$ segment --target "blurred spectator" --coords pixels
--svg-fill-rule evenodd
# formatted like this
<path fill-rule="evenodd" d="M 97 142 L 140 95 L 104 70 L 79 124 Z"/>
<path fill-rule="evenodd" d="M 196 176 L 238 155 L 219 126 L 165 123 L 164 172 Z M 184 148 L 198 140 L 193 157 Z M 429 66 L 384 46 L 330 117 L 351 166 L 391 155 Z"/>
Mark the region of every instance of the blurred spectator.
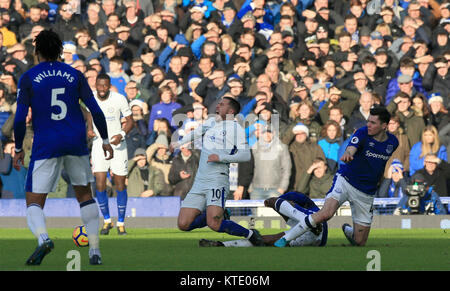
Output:
<path fill-rule="evenodd" d="M 410 98 L 417 94 L 418 92 L 426 94 L 425 90 L 422 84 L 422 79 L 419 73 L 415 71 L 415 63 L 411 58 L 405 57 L 400 62 L 400 67 L 397 73 L 397 77 L 389 81 L 387 88 L 385 102 L 386 107 L 399 91 L 406 93 Z"/>
<path fill-rule="evenodd" d="M 410 172 L 409 170 L 411 176 L 417 171 L 422 168 L 423 168 L 425 155 L 428 154 L 434 154 L 440 159 L 447 161 L 447 153 L 446 148 L 440 141 L 437 130 L 433 125 L 429 125 L 425 127 L 422 133 L 421 141 L 413 145 L 410 152 Z"/>
<path fill-rule="evenodd" d="M 430 109 L 429 102 L 426 97 L 423 94 L 419 93 L 413 97 L 411 101 L 412 101 L 411 109 L 414 111 L 415 115 L 422 117 L 424 121 L 425 125 L 427 125 L 431 124 L 431 113 Z"/>
<path fill-rule="evenodd" d="M 142 60 L 138 58 L 134 58 L 131 62 L 130 71 L 131 69 L 130 81 L 134 81 L 137 86 L 140 90 L 148 90 L 148 89 L 152 83 L 152 75 L 148 72 L 146 72 L 144 68 L 144 64 Z M 146 96 L 148 100 L 148 96 Z"/>
<path fill-rule="evenodd" d="M 292 131 L 286 132 L 282 139 L 282 142 L 288 145 L 291 156 L 293 163 L 293 168 L 294 172 L 291 174 L 291 178 L 290 189 L 298 189 L 298 184 L 302 175 L 304 175 L 306 171 L 311 165 L 316 158 L 320 157 L 324 160 L 326 159 L 321 147 L 316 144 L 318 143 L 312 142 L 309 138 L 309 128 L 302 123 L 298 123 L 293 127 L 287 127 Z"/>
<path fill-rule="evenodd" d="M 149 130 L 150 132 L 154 130 L 153 127 L 155 119 L 164 118 L 169 121 L 169 124 L 171 124 L 171 131 L 175 128 L 171 123 L 172 117 L 172 112 L 181 107 L 180 103 L 175 102 L 174 94 L 170 87 L 166 86 L 160 87 L 159 97 L 160 95 L 160 103 L 153 105 L 150 113 L 149 126 Z"/>
<path fill-rule="evenodd" d="M 429 124 L 435 126 L 438 131 L 442 131 L 443 127 L 450 123 L 450 117 L 446 108 L 444 104 L 444 99 L 441 97 L 439 93 L 435 93 L 430 95 L 428 102 L 430 110 L 429 119 Z"/>
<path fill-rule="evenodd" d="M 16 33 L 7 28 L 7 24 L 3 18 L 3 14 L 8 12 L 8 10 L 2 7 L 0 7 L 0 32 L 3 38 L 3 45 L 8 48 L 9 48 L 18 43 Z"/>
<path fill-rule="evenodd" d="M 20 43 L 17 43 L 9 48 L 8 50 L 7 48 L 7 52 L 11 57 L 12 58 L 8 61 L 12 63 L 13 63 L 17 66 L 17 70 L 11 71 L 11 73 L 15 73 L 18 77 L 19 76 L 34 65 L 32 57 L 32 55 L 28 55 L 25 46 Z"/>
<path fill-rule="evenodd" d="M 357 127 L 361 124 L 366 123 L 370 114 L 370 110 L 375 103 L 374 101 L 373 94 L 370 92 L 365 92 L 360 96 L 359 101 L 359 107 L 358 109 L 353 111 L 352 115 L 350 117 L 347 125 L 346 126 L 346 136 L 352 134 Z"/>
<path fill-rule="evenodd" d="M 398 92 L 395 96 L 393 100 L 387 107 L 388 111 L 393 114 L 399 117 L 400 123 L 405 131 L 405 133 L 407 136 L 411 147 L 420 141 L 422 132 L 425 127 L 425 123 L 422 117 L 416 115 L 411 107 L 412 103 L 410 98 L 407 94 L 403 92 Z"/>
<path fill-rule="evenodd" d="M 387 171 L 386 170 L 387 174 L 383 180 L 376 194 L 377 197 L 381 198 L 390 197 L 388 198 L 395 197 L 402 197 L 406 195 L 406 188 L 408 179 L 404 171 L 405 169 L 403 165 L 400 160 L 394 159 L 389 167 L 386 167 Z"/>
<path fill-rule="evenodd" d="M 164 176 L 162 171 L 153 167 L 148 164 L 144 148 L 137 148 L 132 157 L 128 162 L 127 188 L 127 192 L 130 197 L 146 197 L 157 196 L 163 192 L 165 188 Z"/>
<path fill-rule="evenodd" d="M 207 107 L 209 112 L 215 112 L 215 108 L 218 102 L 221 98 L 229 89 L 228 85 L 226 83 L 226 77 L 224 69 L 215 69 L 207 78 L 203 78 L 194 91 L 203 99 L 203 104 Z"/>
<path fill-rule="evenodd" d="M 326 123 L 329 119 L 329 113 L 331 108 L 335 108 L 337 107 L 341 109 L 344 117 L 348 120 L 351 116 L 358 103 L 359 95 L 349 90 L 340 90 L 336 87 L 332 86 L 328 91 L 326 96 L 328 100 L 323 106 L 319 112 L 320 118 L 322 123 Z"/>
<path fill-rule="evenodd" d="M 0 171 L 1 190 L 0 197 L 2 198 L 25 199 L 25 185 L 27 170 L 24 166 L 20 166 L 20 170 L 18 172 L 12 165 L 12 159 L 15 153 L 14 150 L 15 146 L 14 142 L 10 141 L 5 143 L 4 150 L 2 146 L 3 154 L 2 152 L 0 159 L 0 165 L 1 173 Z"/>
<path fill-rule="evenodd" d="M 321 147 L 323 152 L 325 156 L 327 165 L 330 172 L 334 173 L 337 171 L 338 159 L 338 152 L 343 140 L 342 139 L 342 133 L 341 129 L 339 125 L 336 121 L 330 120 L 324 124 L 321 131 L 320 138 L 317 143 Z"/>
<path fill-rule="evenodd" d="M 48 26 L 47 25 L 43 19 L 41 19 L 41 11 L 42 9 L 39 5 L 35 4 L 29 7 L 28 16 L 25 20 L 25 24 L 24 22 L 19 28 L 19 38 L 22 40 L 28 37 L 30 34 L 34 26 L 39 25 L 44 27 Z"/>
<path fill-rule="evenodd" d="M 297 123 L 302 123 L 308 127 L 309 131 L 310 139 L 317 142 L 320 136 L 321 127 L 320 123 L 316 119 L 315 110 L 310 101 L 301 101 L 295 107 L 291 104 L 292 114 L 292 121 L 289 125 L 291 130 L 287 129 L 287 132 L 290 132 Z"/>
<path fill-rule="evenodd" d="M 423 160 L 424 162 L 423 167 L 417 171 L 417 174 L 422 174 L 428 186 L 433 187 L 433 189 L 438 195 L 443 196 L 449 196 L 448 187 L 448 182 L 450 178 L 450 166 L 447 161 L 439 158 L 434 154 L 426 154 Z"/>
<path fill-rule="evenodd" d="M 109 61 L 109 70 L 107 73 L 110 77 L 111 81 L 111 85 L 117 88 L 118 91 L 121 95 L 126 96 L 125 88 L 127 83 L 130 81 L 129 76 L 124 72 L 123 67 L 124 61 L 121 57 L 115 56 L 116 57 L 112 57 Z"/>
<path fill-rule="evenodd" d="M 59 9 L 59 17 L 57 17 L 54 25 L 52 26 L 54 31 L 59 35 L 62 41 L 73 41 L 74 38 L 77 31 L 83 27 L 81 20 L 78 14 L 76 14 L 72 7 L 69 3 L 62 3 Z"/>
<path fill-rule="evenodd" d="M 307 194 L 312 199 L 316 198 L 324 199 L 326 195 L 331 187 L 333 182 L 333 175 L 328 169 L 326 161 L 321 158 L 316 158 L 313 162 L 311 166 L 307 169 L 305 174 L 301 177 L 297 189 L 297 191 Z"/>
<path fill-rule="evenodd" d="M 257 142 L 253 145 L 252 150 L 254 158 L 254 173 L 251 186 L 250 199 L 255 200 L 264 200 L 270 197 L 277 197 L 288 190 L 291 172 L 291 159 L 287 145 L 282 143 L 270 128 L 264 128 Z"/>
<path fill-rule="evenodd" d="M 76 53 L 81 59 L 85 60 L 87 59 L 98 50 L 98 46 L 96 42 L 92 40 L 88 30 L 84 28 L 80 29 L 80 31 L 79 29 L 75 35 L 76 45 Z"/>
<path fill-rule="evenodd" d="M 387 129 L 388 132 L 396 136 L 399 142 L 399 146 L 398 147 L 391 156 L 386 165 L 384 175 L 385 178 L 390 176 L 390 167 L 394 160 L 396 160 L 401 163 L 406 176 L 409 176 L 409 162 L 410 150 L 411 148 L 407 137 L 404 133 L 404 131 L 400 124 L 400 120 L 398 116 L 391 116 Z"/>
<path fill-rule="evenodd" d="M 167 136 L 164 134 L 160 134 L 154 143 L 146 149 L 146 154 L 147 160 L 150 166 L 156 170 L 162 171 L 164 179 L 164 184 L 162 189 L 159 194 L 157 192 L 158 189 L 156 188 L 149 187 L 149 190 L 153 190 L 153 192 L 157 194 L 161 196 L 173 196 L 173 185 L 170 184 L 169 179 L 169 174 L 172 164 L 172 158 L 169 151 L 169 142 Z"/>
<path fill-rule="evenodd" d="M 434 62 L 430 63 L 423 79 L 423 85 L 425 89 L 431 92 L 439 92 L 444 98 L 444 104 L 447 109 L 450 105 L 450 89 L 448 85 L 450 77 L 449 63 L 443 56 L 439 56 L 434 59 Z"/>
<path fill-rule="evenodd" d="M 199 158 L 199 154 L 198 150 L 190 149 L 187 145 L 181 146 L 179 154 L 174 157 L 172 161 L 172 165 L 169 172 L 169 180 L 170 184 L 174 186 L 173 196 L 178 196 L 182 200 L 184 199 L 188 192 L 191 188 L 193 184 L 196 173 L 198 168 Z"/>
<path fill-rule="evenodd" d="M 67 41 L 63 43 L 63 56 L 62 58 L 64 62 L 65 63 L 71 66 L 73 65 L 75 61 L 79 59 L 78 55 L 76 53 L 77 46 L 71 41 Z"/>

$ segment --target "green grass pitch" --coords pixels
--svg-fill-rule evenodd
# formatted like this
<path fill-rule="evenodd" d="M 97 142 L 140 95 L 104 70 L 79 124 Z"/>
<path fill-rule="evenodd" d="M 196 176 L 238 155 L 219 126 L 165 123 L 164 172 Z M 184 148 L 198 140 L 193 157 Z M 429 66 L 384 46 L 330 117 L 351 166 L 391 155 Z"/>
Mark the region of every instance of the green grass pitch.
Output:
<path fill-rule="evenodd" d="M 379 264 L 381 271 L 396 270 L 450 270 L 450 232 L 442 229 L 372 229 L 367 245 L 363 247 L 350 247 L 340 229 L 330 229 L 327 247 L 302 247 L 281 249 L 272 247 L 256 248 L 198 248 L 198 240 L 202 238 L 220 240 L 230 240 L 235 238 L 225 234 L 215 233 L 205 228 L 186 233 L 173 229 L 137 229 L 129 228 L 127 236 L 118 236 L 116 230 L 112 229 L 110 235 L 101 237 L 101 250 L 104 264 L 100 266 L 90 266 L 88 262 L 88 248 L 77 248 L 71 238 L 72 229 L 49 229 L 49 234 L 55 244 L 55 249 L 46 257 L 40 266 L 26 266 L 25 262 L 36 246 L 36 240 L 28 229 L 0 229 L 0 271 L 9 270 L 44 270 L 65 271 L 72 258 L 66 256 L 70 250 L 78 250 L 81 256 L 80 270 L 85 271 L 93 270 L 132 271 L 148 270 L 153 271 L 255 271 L 342 270 L 365 271 L 373 258 L 367 254 L 372 250 L 379 252 Z M 262 234 L 273 234 L 280 231 L 275 229 L 260 230 Z"/>

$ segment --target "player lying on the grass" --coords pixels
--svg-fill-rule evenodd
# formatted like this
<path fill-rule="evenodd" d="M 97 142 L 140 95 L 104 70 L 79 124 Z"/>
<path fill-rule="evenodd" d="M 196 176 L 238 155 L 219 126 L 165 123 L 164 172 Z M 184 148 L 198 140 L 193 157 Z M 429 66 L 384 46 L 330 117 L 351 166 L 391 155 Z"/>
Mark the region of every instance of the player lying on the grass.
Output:
<path fill-rule="evenodd" d="M 288 192 L 277 198 L 273 197 L 265 200 L 264 203 L 266 207 L 271 207 L 280 214 L 289 226 L 295 226 L 303 216 L 317 212 L 319 209 L 315 203 L 307 196 L 299 192 Z M 295 247 L 302 246 L 325 246 L 327 241 L 328 229 L 327 222 L 324 222 L 315 228 L 304 233 L 296 239 L 289 242 L 289 246 Z M 199 241 L 199 246 L 204 247 L 221 247 L 252 247 L 253 245 L 248 239 L 244 239 L 228 241 L 214 241 L 203 239 Z M 273 246 L 276 241 L 282 237 L 286 233 L 282 232 L 272 235 L 264 235 L 262 236 L 265 246 Z M 300 211 L 304 215 L 299 215 Z"/>

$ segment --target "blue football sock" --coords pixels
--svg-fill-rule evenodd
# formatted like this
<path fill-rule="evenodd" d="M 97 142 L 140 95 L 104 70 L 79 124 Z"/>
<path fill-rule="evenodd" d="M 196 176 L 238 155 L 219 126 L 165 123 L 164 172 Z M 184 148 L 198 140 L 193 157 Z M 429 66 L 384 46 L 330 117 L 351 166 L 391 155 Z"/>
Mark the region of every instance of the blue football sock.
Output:
<path fill-rule="evenodd" d="M 108 199 L 106 191 L 107 190 L 99 192 L 101 191 L 96 190 L 96 195 L 98 204 L 103 216 L 105 220 L 108 219 L 110 219 L 109 207 L 108 203 Z"/>
<path fill-rule="evenodd" d="M 127 191 L 126 189 L 122 191 L 117 191 L 117 198 L 118 216 L 118 222 L 124 222 L 126 212 L 127 200 Z"/>
<path fill-rule="evenodd" d="M 249 236 L 250 232 L 249 230 L 234 222 L 235 221 L 227 220 L 223 220 L 221 224 L 218 232 L 224 232 L 231 235 L 236 236 L 244 237 L 246 238 Z"/>
<path fill-rule="evenodd" d="M 190 231 L 197 228 L 202 228 L 206 226 L 207 225 L 206 216 L 206 211 L 205 211 L 201 213 L 200 213 L 193 221 L 189 227 L 188 231 L 189 230 Z"/>

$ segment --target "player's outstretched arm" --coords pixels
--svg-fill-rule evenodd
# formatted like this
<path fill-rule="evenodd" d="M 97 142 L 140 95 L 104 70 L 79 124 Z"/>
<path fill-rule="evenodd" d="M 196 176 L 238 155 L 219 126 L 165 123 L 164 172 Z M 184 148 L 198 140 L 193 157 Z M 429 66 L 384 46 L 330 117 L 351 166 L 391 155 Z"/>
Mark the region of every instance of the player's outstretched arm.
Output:
<path fill-rule="evenodd" d="M 356 153 L 357 149 L 356 147 L 352 146 L 348 146 L 344 153 L 341 157 L 340 160 L 344 162 L 345 163 L 347 163 L 353 160 L 354 154 Z"/>

